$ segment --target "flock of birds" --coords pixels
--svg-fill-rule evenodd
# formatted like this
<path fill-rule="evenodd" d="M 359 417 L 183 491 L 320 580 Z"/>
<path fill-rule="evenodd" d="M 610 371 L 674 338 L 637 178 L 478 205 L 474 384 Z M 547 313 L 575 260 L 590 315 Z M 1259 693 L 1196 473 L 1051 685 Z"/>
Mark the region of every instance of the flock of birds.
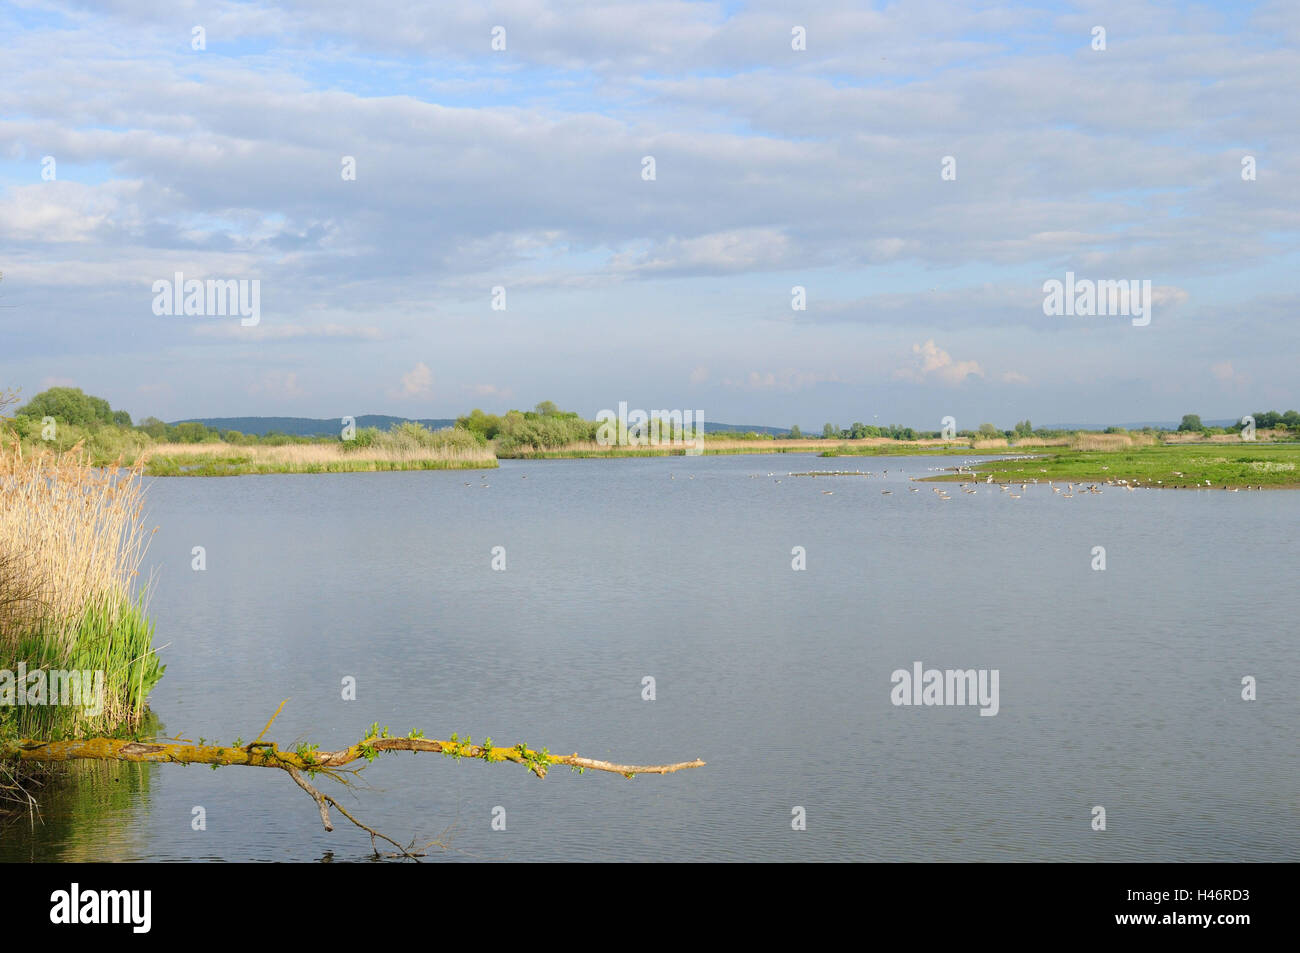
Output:
<path fill-rule="evenodd" d="M 1044 481 L 1037 477 L 995 484 L 993 474 L 987 474 L 981 484 L 977 479 L 978 475 L 970 468 L 972 462 L 968 461 L 956 467 L 928 467 L 928 471 L 969 475 L 972 480 L 959 483 L 959 490 L 968 495 L 976 495 L 980 485 L 997 486 L 1001 492 L 1013 499 L 1020 499 L 1032 487 L 1042 485 L 1063 498 L 1072 498 L 1078 495 L 1103 493 L 1103 485 L 1131 492 L 1140 489 L 1168 488 L 1173 489 L 1213 489 L 1211 481 L 1167 484 L 1161 480 L 1149 480 L 1112 478 L 1097 482 L 1058 480 L 1049 479 Z M 787 477 L 802 476 L 814 478 L 852 476 L 887 478 L 889 472 L 886 468 L 881 474 L 870 471 L 827 471 L 796 473 L 786 473 Z M 1264 490 L 1263 485 L 1247 485 L 1243 487 L 1224 485 L 1221 489 L 1231 492 L 1246 490 Z M 945 487 L 932 487 L 932 492 L 944 500 L 952 500 Z M 910 493 L 919 493 L 922 488 L 909 486 Z M 1173 475 L 1185 480 L 1185 474 L 1172 470 Z M 892 495 L 894 490 L 886 489 L 881 491 L 881 495 Z M 824 490 L 823 495 L 833 495 L 834 491 Z M 769 472 L 768 477 L 775 478 L 777 473 Z M 751 479 L 757 479 L 759 474 L 751 474 Z M 783 480 L 776 478 L 773 482 L 780 484 Z M 1101 470 L 1109 470 L 1109 466 L 1103 466 Z M 1049 472 L 1040 468 L 1039 473 Z"/>

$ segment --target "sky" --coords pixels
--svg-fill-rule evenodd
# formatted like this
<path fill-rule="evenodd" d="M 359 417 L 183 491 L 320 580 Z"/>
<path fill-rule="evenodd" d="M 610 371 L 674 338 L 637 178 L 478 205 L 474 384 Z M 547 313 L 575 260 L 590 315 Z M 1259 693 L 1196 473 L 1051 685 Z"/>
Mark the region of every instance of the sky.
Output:
<path fill-rule="evenodd" d="M 858 421 L 936 429 L 951 415 L 958 426 L 1175 420 L 1189 412 L 1212 420 L 1300 406 L 1300 246 L 1300 4 L 1143 2 L 1051 3 L 898 2 L 726 3 L 649 0 L 413 4 L 406 0 L 247 2 L 21 0 L 0 5 L 0 387 L 78 386 L 140 419 L 253 415 L 453 417 L 476 406 L 493 413 L 550 400 L 591 417 L 604 408 L 701 409 L 709 420 L 812 429 Z M 1150 322 L 1141 327 L 1122 314 L 1045 315 L 1045 281 L 1150 281 Z M 155 281 L 186 279 L 259 282 L 259 323 L 224 314 L 155 314 Z"/>

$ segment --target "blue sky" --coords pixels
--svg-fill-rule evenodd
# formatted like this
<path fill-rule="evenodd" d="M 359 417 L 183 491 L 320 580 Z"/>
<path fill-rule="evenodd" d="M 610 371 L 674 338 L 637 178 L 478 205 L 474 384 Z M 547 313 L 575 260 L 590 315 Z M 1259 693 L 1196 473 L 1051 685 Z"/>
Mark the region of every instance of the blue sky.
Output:
<path fill-rule="evenodd" d="M 1294 107 L 1300 72 L 1300 6 L 1293 3 L 704 3 L 652 0 L 421 5 L 388 1 L 255 3 L 251 2 L 0 3 L 0 380 L 30 393 L 72 383 L 142 417 L 393 413 L 434 418 L 553 401 L 591 416 L 606 407 L 702 408 L 711 420 L 811 427 L 876 419 L 934 428 L 946 414 L 965 425 L 1171 419 L 1192 411 L 1214 419 L 1297 406 L 1300 153 Z M 1045 317 L 1042 282 L 1065 276 L 1152 281 L 1152 324 L 1137 328 L 1121 317 Z M 180 271 L 188 277 L 261 281 L 262 323 L 246 328 L 229 316 L 155 316 L 151 285 Z M 791 310 L 792 286 L 807 288 L 807 311 Z M 343 155 L 357 159 L 356 181 L 341 179 Z M 792 27 L 806 28 L 807 50 L 791 49 Z M 943 156 L 956 157 L 956 180 L 940 178 Z M 490 308 L 494 286 L 506 288 L 506 311 Z M 1243 181 L 1242 157 L 1254 156 L 1258 177 Z M 506 50 L 491 49 L 493 27 L 505 27 Z M 1105 27 L 1106 50 L 1091 48 L 1093 27 Z M 656 180 L 641 178 L 645 155 L 655 157 Z M 193 27 L 203 26 L 207 49 L 192 49 Z M 56 178 L 42 178 L 43 157 L 55 157 Z"/>

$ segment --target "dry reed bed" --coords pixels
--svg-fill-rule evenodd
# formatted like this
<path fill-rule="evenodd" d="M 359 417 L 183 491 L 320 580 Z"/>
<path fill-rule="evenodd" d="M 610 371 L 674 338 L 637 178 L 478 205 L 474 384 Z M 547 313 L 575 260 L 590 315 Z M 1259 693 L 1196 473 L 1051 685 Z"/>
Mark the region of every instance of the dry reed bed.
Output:
<path fill-rule="evenodd" d="M 183 464 L 227 460 L 250 464 L 254 467 L 282 468 L 289 470 L 336 465 L 363 467 L 371 462 L 395 466 L 422 462 L 493 466 L 497 460 L 489 447 L 422 446 L 394 447 L 371 446 L 348 450 L 336 443 L 304 444 L 288 444 L 275 446 L 241 445 L 217 442 L 198 444 L 158 443 L 149 448 L 141 459 L 146 463 L 157 456 Z"/>
<path fill-rule="evenodd" d="M 81 446 L 60 454 L 44 451 L 24 453 L 15 442 L 0 449 L 0 549 L 4 553 L 9 590 L 21 589 L 22 597 L 9 607 L 8 618 L 0 619 L 0 639 L 13 643 L 14 633 L 38 622 L 66 644 L 75 636 L 75 624 L 86 608 L 93 605 L 112 613 L 131 601 L 132 580 L 137 576 L 149 536 L 142 521 L 144 495 L 140 467 L 96 469 L 87 465 Z"/>

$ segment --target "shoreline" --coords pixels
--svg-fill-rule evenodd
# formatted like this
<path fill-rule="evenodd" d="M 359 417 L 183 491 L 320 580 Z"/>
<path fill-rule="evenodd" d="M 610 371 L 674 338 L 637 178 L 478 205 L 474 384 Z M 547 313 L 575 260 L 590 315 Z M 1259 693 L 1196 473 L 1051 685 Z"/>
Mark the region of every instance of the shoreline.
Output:
<path fill-rule="evenodd" d="M 797 455 L 829 460 L 850 457 L 909 457 L 962 456 L 979 458 L 979 462 L 963 464 L 960 470 L 911 479 L 919 483 L 988 483 L 1004 485 L 1039 483 L 1108 485 L 1121 488 L 1130 483 L 1135 489 L 1212 489 L 1221 490 L 1300 489 L 1300 442 L 1267 442 L 1240 444 L 1178 442 L 1111 449 L 1017 446 L 982 449 L 954 445 L 840 446 L 831 449 L 756 441 L 752 444 L 705 447 L 701 454 L 688 453 L 685 446 L 577 448 L 497 455 L 363 456 L 323 454 L 313 459 L 268 459 L 271 454 L 197 452 L 144 456 L 145 474 L 150 478 L 417 471 L 423 470 L 482 471 L 498 469 L 504 460 L 535 461 L 655 458 L 702 456 L 754 456 Z"/>

